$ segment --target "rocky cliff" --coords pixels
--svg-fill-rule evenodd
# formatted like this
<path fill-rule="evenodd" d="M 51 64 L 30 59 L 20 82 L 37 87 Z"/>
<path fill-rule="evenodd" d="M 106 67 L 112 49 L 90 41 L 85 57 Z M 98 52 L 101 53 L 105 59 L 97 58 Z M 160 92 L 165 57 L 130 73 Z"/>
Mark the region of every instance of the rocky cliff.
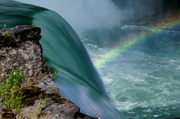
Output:
<path fill-rule="evenodd" d="M 19 68 L 20 70 L 24 67 L 25 68 L 24 73 L 25 77 L 24 82 L 19 90 L 24 95 L 23 102 L 22 106 L 19 112 L 16 115 L 14 112 L 15 109 L 11 108 L 7 108 L 3 103 L 0 103 L 0 119 L 96 119 L 85 115 L 79 112 L 81 110 L 77 106 L 67 99 L 60 94 L 57 85 L 53 82 L 53 77 L 48 71 L 48 65 L 43 61 L 41 44 L 39 44 L 41 29 L 37 27 L 29 26 L 18 26 L 14 28 L 0 30 L 0 82 L 2 82 L 8 78 L 12 68 Z"/>

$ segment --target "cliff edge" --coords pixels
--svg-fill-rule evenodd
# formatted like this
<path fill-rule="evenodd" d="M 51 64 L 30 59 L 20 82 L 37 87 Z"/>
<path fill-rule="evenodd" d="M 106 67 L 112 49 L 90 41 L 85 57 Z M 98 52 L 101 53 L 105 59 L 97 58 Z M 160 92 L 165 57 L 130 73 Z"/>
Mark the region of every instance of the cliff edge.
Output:
<path fill-rule="evenodd" d="M 23 94 L 22 105 L 18 112 L 14 113 L 16 109 L 8 107 L 1 101 L 3 97 L 0 97 L 0 119 L 96 119 L 80 113 L 80 109 L 74 104 L 59 93 L 59 89 L 53 80 L 53 76 L 49 73 L 48 69 L 48 65 L 43 61 L 42 53 L 42 49 L 39 41 L 41 38 L 41 29 L 37 27 L 31 26 L 18 26 L 9 29 L 5 29 L 0 30 L 0 73 L 1 71 L 0 78 L 0 83 L 7 80 L 13 68 L 23 72 L 24 76 L 23 82 L 18 91 Z"/>

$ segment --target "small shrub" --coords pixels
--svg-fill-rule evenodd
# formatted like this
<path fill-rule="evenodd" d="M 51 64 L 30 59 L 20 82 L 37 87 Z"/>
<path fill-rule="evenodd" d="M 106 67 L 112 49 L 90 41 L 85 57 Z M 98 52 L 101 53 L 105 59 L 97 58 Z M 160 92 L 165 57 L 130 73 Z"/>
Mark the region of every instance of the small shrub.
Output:
<path fill-rule="evenodd" d="M 4 24 L 4 26 L 3 30 L 6 29 L 6 24 Z"/>
<path fill-rule="evenodd" d="M 17 42 L 18 43 L 20 41 L 21 37 L 21 35 L 18 35 Z"/>
<path fill-rule="evenodd" d="M 11 108 L 15 109 L 15 113 L 19 112 L 22 105 L 22 101 L 24 97 L 23 95 L 24 94 L 19 91 L 19 90 L 21 86 L 21 85 L 23 82 L 25 77 L 23 73 L 25 68 L 23 67 L 21 71 L 18 69 L 20 68 L 16 68 L 16 71 L 13 67 L 12 70 L 10 73 L 8 78 L 1 83 L 0 84 L 0 102 L 2 102 L 7 108 Z"/>
<path fill-rule="evenodd" d="M 58 70 L 54 70 L 53 68 L 49 67 L 48 63 L 46 61 L 45 63 L 45 68 L 44 66 L 45 70 L 44 68 L 45 71 L 49 70 L 49 71 L 52 75 L 53 76 L 51 80 L 54 81 L 57 76 L 58 78 L 59 73 L 58 75 Z"/>
<path fill-rule="evenodd" d="M 35 23 L 33 21 L 32 26 L 35 26 Z"/>
<path fill-rule="evenodd" d="M 44 113 L 43 109 L 44 110 L 45 109 L 47 102 L 47 93 L 45 99 L 45 100 L 46 101 L 42 102 L 42 93 L 39 98 L 39 105 L 37 113 L 37 117 L 41 117 Z"/>
<path fill-rule="evenodd" d="M 5 36 L 5 40 L 9 35 L 9 33 L 6 29 Z"/>
<path fill-rule="evenodd" d="M 9 33 L 6 29 L 5 36 L 9 36 Z"/>
<path fill-rule="evenodd" d="M 52 79 L 54 82 L 54 80 L 58 75 L 58 70 L 52 72 L 53 77 Z"/>
<path fill-rule="evenodd" d="M 34 36 L 38 35 L 38 31 L 36 31 L 36 32 L 31 30 L 28 36 L 28 39 Z"/>

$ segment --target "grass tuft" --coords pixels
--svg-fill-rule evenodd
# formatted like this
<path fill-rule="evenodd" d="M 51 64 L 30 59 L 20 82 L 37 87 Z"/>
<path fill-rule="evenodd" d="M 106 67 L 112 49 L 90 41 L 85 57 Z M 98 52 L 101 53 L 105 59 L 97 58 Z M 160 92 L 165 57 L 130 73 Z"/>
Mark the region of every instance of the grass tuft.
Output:
<path fill-rule="evenodd" d="M 19 113 L 20 109 L 22 106 L 22 101 L 25 96 L 23 96 L 23 93 L 19 91 L 20 88 L 22 83 L 24 82 L 25 76 L 23 73 L 25 68 L 24 69 L 24 66 L 20 72 L 19 68 L 16 68 L 16 71 L 13 67 L 12 70 L 10 73 L 8 78 L 2 82 L 0 84 L 0 102 L 4 104 L 7 108 L 15 109 L 15 114 Z"/>

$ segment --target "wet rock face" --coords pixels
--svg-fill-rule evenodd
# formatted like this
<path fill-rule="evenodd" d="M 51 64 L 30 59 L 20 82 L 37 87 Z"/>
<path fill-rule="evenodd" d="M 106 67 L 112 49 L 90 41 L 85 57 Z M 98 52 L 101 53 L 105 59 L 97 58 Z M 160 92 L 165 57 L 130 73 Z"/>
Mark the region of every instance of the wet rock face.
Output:
<path fill-rule="evenodd" d="M 15 109 L 10 109 L 5 107 L 0 102 L 0 119 L 96 119 L 80 113 L 80 109 L 74 104 L 68 100 L 59 93 L 59 88 L 52 79 L 53 79 L 52 75 L 48 73 L 48 67 L 43 60 L 42 53 L 42 49 L 39 43 L 40 33 L 41 29 L 37 27 L 27 26 L 19 26 L 10 29 L 0 30 L 0 82 L 7 79 L 9 74 L 12 69 L 12 67 L 16 69 L 17 67 L 22 70 L 22 67 L 25 67 L 24 73 L 25 77 L 25 80 L 21 87 L 20 92 L 22 92 L 24 96 L 23 103 L 22 107 L 20 111 L 16 116 L 14 113 Z M 21 39 L 17 38 L 21 35 Z M 6 34 L 8 30 L 8 35 Z"/>

